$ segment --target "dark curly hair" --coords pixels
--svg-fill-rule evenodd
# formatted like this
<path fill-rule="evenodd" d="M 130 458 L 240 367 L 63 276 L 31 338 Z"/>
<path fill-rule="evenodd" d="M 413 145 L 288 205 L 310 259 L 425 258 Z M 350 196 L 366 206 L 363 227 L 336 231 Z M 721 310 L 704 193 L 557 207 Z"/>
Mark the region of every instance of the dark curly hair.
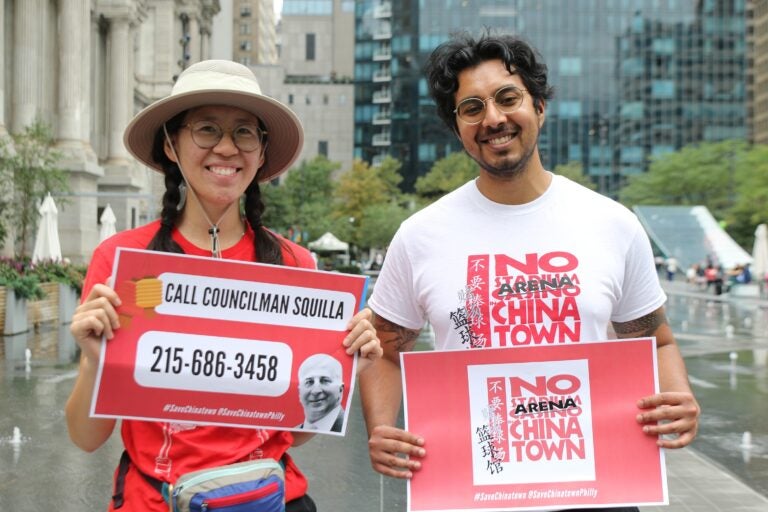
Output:
<path fill-rule="evenodd" d="M 179 186 L 183 180 L 182 175 L 176 163 L 171 161 L 165 153 L 164 148 L 165 136 L 161 128 L 155 136 L 152 152 L 152 157 L 162 168 L 164 173 L 166 190 L 163 196 L 160 220 L 160 228 L 148 245 L 146 249 L 166 252 L 183 253 L 182 248 L 171 238 L 172 231 L 181 212 L 176 209 L 180 199 Z M 245 200 L 244 211 L 246 219 L 255 234 L 254 243 L 257 260 L 262 263 L 284 264 L 281 249 L 282 244 L 279 239 L 264 227 L 261 220 L 265 207 L 261 197 L 258 179 L 254 179 L 245 191 Z M 175 116 L 165 123 L 169 135 L 175 134 L 180 129 L 187 112 L 185 111 Z"/>
<path fill-rule="evenodd" d="M 467 68 L 471 68 L 489 60 L 501 60 L 509 72 L 520 76 L 537 109 L 539 108 L 543 100 L 549 100 L 553 94 L 553 89 L 547 82 L 547 68 L 537 51 L 525 41 L 512 35 L 494 35 L 488 30 L 477 39 L 467 32 L 455 34 L 451 39 L 441 44 L 432 52 L 425 65 L 424 69 L 430 94 L 436 103 L 438 115 L 454 133 L 458 132 L 457 122 L 454 112 L 455 106 L 455 94 L 458 89 L 458 75 Z"/>

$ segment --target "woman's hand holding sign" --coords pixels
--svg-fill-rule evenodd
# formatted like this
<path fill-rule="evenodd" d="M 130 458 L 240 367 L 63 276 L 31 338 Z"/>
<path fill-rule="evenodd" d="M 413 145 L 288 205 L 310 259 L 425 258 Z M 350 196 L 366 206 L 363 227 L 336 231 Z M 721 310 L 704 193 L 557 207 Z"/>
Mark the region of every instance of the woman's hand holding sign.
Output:
<path fill-rule="evenodd" d="M 85 301 L 76 308 L 70 328 L 71 333 L 81 349 L 83 356 L 94 365 L 98 362 L 100 354 L 100 347 L 102 335 L 108 340 L 113 338 L 115 329 L 121 327 L 116 309 L 121 303 L 120 299 L 115 291 L 107 285 L 97 283 L 92 289 Z"/>
<path fill-rule="evenodd" d="M 80 369 L 74 390 L 66 405 L 68 430 L 72 441 L 82 449 L 90 452 L 101 446 L 110 436 L 116 423 L 115 419 L 93 418 L 89 414 L 101 349 L 102 336 L 108 340 L 114 338 L 114 332 L 120 325 L 116 308 L 120 306 L 121 302 L 116 292 L 109 286 L 96 283 L 83 303 L 76 308 L 70 327 L 70 331 L 82 351 Z"/>

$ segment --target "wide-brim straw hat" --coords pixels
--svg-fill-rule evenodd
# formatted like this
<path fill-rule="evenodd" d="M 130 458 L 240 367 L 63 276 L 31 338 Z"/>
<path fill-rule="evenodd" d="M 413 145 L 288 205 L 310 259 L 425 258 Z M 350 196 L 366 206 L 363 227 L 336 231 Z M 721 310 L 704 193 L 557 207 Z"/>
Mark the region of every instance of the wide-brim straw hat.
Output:
<path fill-rule="evenodd" d="M 257 116 L 266 127 L 268 141 L 265 153 L 265 162 L 257 174 L 258 182 L 265 182 L 275 178 L 287 170 L 299 155 L 303 142 L 303 128 L 295 113 L 280 102 L 263 94 L 254 73 L 246 66 L 227 60 L 206 60 L 192 65 L 180 74 L 169 96 L 151 104 L 136 115 L 126 128 L 124 135 L 124 143 L 129 152 L 137 159 L 149 167 L 162 172 L 162 166 L 152 158 L 153 145 L 157 133 L 167 121 L 183 111 L 197 107 L 222 105 L 240 108 Z"/>

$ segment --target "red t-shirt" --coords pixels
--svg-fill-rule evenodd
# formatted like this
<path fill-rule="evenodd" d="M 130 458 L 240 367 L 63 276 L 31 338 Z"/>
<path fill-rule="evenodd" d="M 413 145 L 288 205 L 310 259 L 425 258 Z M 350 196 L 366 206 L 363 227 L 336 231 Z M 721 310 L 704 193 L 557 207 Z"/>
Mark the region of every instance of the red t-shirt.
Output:
<path fill-rule="evenodd" d="M 286 502 L 305 495 L 308 485 L 307 480 L 286 452 L 293 442 L 292 434 L 286 431 L 206 426 L 183 423 L 168 423 L 128 420 L 123 420 L 121 430 L 123 443 L 133 463 L 144 473 L 162 481 L 173 482 L 182 474 L 195 470 L 247 460 L 262 458 L 283 459 L 286 465 Z M 159 228 L 159 220 L 144 226 L 119 233 L 101 243 L 94 251 L 83 286 L 83 298 L 87 296 L 94 284 L 106 282 L 112 273 L 115 252 L 118 247 L 145 249 Z M 119 512 L 166 512 L 167 506 L 162 498 L 131 465 L 125 480 L 124 503 Z M 315 262 L 307 250 L 282 238 L 283 245 L 282 254 L 285 265 L 315 269 Z M 249 229 L 235 246 L 222 251 L 222 258 L 256 262 L 253 230 Z M 186 254 L 210 256 L 210 251 L 192 245 L 175 228 L 172 236 Z M 111 500 L 109 510 L 114 510 Z"/>

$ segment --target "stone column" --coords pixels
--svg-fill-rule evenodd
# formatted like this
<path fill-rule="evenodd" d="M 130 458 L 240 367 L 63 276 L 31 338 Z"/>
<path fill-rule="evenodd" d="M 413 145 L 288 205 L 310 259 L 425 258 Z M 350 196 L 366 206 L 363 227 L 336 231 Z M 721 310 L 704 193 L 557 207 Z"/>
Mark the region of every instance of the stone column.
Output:
<path fill-rule="evenodd" d="M 42 103 L 42 83 L 39 64 L 42 51 L 39 35 L 43 30 L 42 20 L 39 13 L 44 11 L 43 0 L 26 0 L 14 2 L 14 17 L 13 21 L 14 31 L 12 71 L 13 75 L 12 96 L 13 112 L 11 126 L 11 131 L 20 132 L 33 121 L 38 113 L 38 105 Z"/>
<path fill-rule="evenodd" d="M 98 190 L 100 197 L 100 205 L 107 196 L 117 218 L 116 226 L 118 230 L 134 227 L 142 212 L 140 201 L 142 190 L 146 188 L 149 171 L 134 161 L 123 144 L 123 134 L 134 113 L 135 103 L 135 92 L 137 85 L 134 63 L 134 52 L 136 45 L 137 27 L 146 17 L 145 2 L 137 0 L 132 1 L 122 0 L 104 6 L 101 12 L 108 23 L 107 44 L 107 85 L 106 100 L 108 133 L 107 154 L 104 170 L 104 176 L 99 182 Z"/>
<path fill-rule="evenodd" d="M 80 262 L 87 260 L 98 240 L 97 223 L 95 222 L 97 181 L 105 173 L 96 161 L 96 156 L 90 144 L 90 103 L 95 100 L 90 95 L 91 85 L 91 2 L 80 0 L 58 0 L 57 48 L 59 61 L 57 86 L 58 104 L 57 147 L 64 157 L 58 166 L 69 173 L 68 180 L 73 196 L 66 206 L 60 209 L 58 225 L 63 255 L 73 261 Z"/>
<path fill-rule="evenodd" d="M 91 1 L 84 1 L 79 4 L 80 11 L 81 59 L 84 64 L 81 68 L 80 83 L 81 90 L 80 99 L 81 124 L 80 131 L 87 161 L 96 162 L 96 155 L 91 143 L 92 122 L 91 113 L 91 106 L 95 99 L 92 95 L 92 78 L 93 74 L 92 63 L 92 48 L 97 42 L 92 39 L 93 30 L 92 23 Z"/>
<path fill-rule="evenodd" d="M 201 51 L 200 60 L 206 60 L 211 58 L 211 30 L 210 23 L 204 23 L 201 27 Z"/>
<path fill-rule="evenodd" d="M 83 118 L 81 97 L 83 85 L 82 80 L 82 67 L 90 63 L 87 59 L 84 63 L 82 40 L 78 35 L 88 30 L 89 26 L 82 18 L 82 0 L 59 0 L 59 35 L 58 42 L 59 64 L 58 87 L 58 117 L 57 144 L 73 152 L 82 152 L 82 143 L 83 137 L 82 128 Z"/>
<path fill-rule="evenodd" d="M 131 54 L 133 47 L 129 19 L 125 17 L 115 17 L 110 19 L 110 27 L 108 47 L 109 63 L 108 77 L 109 87 L 109 139 L 108 164 L 123 163 L 128 163 L 130 157 L 123 144 L 123 133 L 132 115 L 134 81 Z"/>
<path fill-rule="evenodd" d="M 201 39 L 200 26 L 197 13 L 193 12 L 189 16 L 188 26 L 190 39 L 189 46 L 190 59 L 189 62 L 190 64 L 201 61 Z"/>
<path fill-rule="evenodd" d="M 5 36 L 0 37 L 0 138 L 5 139 L 8 135 L 8 131 L 5 126 L 7 122 L 5 118 Z M 13 256 L 13 237 L 11 232 L 5 240 L 0 239 L 0 256 L 8 258 Z M 5 3 L 0 1 L 0 27 L 5 27 Z M 5 199 L 10 199 L 12 191 L 10 187 L 4 187 L 0 194 Z"/>
<path fill-rule="evenodd" d="M 212 58 L 212 42 L 213 20 L 216 15 L 221 11 L 221 7 L 220 2 L 212 0 L 202 0 L 201 5 L 200 23 L 201 39 L 201 60 Z M 230 2 L 229 8 L 231 11 L 232 7 Z"/>
<path fill-rule="evenodd" d="M 0 137 L 4 137 L 7 133 L 6 127 L 7 121 L 5 117 L 5 90 L 4 92 L 6 70 L 5 55 L 5 1 L 0 0 L 0 32 L 2 33 L 2 37 L 0 37 Z"/>

